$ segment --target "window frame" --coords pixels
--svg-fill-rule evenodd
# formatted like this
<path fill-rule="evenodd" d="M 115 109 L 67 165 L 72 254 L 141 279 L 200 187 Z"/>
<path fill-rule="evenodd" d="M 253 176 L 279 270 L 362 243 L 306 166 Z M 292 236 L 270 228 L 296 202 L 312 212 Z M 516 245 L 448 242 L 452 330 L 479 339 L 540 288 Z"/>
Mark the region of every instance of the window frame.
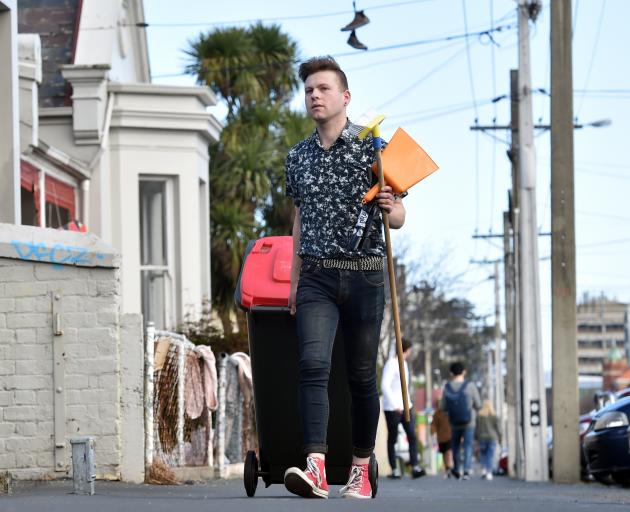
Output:
<path fill-rule="evenodd" d="M 178 207 L 176 191 L 176 176 L 155 175 L 143 174 L 138 177 L 138 209 L 140 234 L 139 239 L 139 254 L 141 289 L 141 307 L 144 316 L 150 306 L 145 304 L 145 293 L 144 276 L 144 272 L 153 272 L 162 273 L 164 277 L 164 309 L 162 313 L 164 320 L 164 325 L 158 325 L 156 319 L 150 318 L 144 318 L 145 323 L 154 322 L 157 328 L 169 330 L 175 327 L 179 318 L 177 294 L 178 286 L 177 266 L 176 261 L 177 254 L 176 247 L 177 242 L 176 231 L 176 211 Z M 165 265 L 144 264 L 142 258 L 145 228 L 142 223 L 142 183 L 157 182 L 163 184 L 164 197 L 162 202 L 164 219 L 163 232 L 163 249 L 166 261 Z"/>

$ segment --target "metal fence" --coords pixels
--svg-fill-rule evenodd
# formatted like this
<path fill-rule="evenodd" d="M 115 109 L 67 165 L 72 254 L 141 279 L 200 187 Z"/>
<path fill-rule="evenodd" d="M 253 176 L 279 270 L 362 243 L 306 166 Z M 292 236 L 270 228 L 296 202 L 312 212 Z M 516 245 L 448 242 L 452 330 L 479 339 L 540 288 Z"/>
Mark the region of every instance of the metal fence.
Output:
<path fill-rule="evenodd" d="M 149 468 L 154 460 L 159 460 L 171 467 L 186 466 L 202 466 L 213 467 L 220 478 L 226 474 L 226 464 L 243 461 L 246 451 L 254 448 L 252 385 L 250 359 L 245 353 L 221 354 L 218 362 L 219 370 L 218 374 L 214 355 L 208 346 L 194 345 L 186 337 L 176 333 L 155 330 L 150 323 L 146 333 L 145 363 L 145 465 Z"/>

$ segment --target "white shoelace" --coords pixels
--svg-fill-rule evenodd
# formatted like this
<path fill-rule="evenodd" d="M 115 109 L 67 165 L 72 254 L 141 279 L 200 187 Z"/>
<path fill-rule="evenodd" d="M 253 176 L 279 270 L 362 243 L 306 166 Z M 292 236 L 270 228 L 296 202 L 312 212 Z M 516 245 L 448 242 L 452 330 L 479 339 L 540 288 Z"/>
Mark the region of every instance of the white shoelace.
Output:
<path fill-rule="evenodd" d="M 360 466 L 353 466 L 350 475 L 347 485 L 341 488 L 340 493 L 350 492 L 354 492 L 356 493 L 360 492 L 362 483 L 362 474 L 363 468 Z"/>
<path fill-rule="evenodd" d="M 307 467 L 307 471 L 314 475 L 317 480 L 317 486 L 320 487 L 321 485 L 322 477 L 320 472 L 319 467 L 316 461 L 316 458 L 312 457 L 307 457 L 306 461 Z"/>

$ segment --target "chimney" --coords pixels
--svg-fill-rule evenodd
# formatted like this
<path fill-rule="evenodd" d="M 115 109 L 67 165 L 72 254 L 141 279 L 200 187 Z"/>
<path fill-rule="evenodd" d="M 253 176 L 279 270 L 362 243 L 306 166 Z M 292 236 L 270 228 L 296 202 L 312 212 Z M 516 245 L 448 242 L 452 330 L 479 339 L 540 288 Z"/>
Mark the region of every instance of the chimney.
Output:
<path fill-rule="evenodd" d="M 99 144 L 101 140 L 107 99 L 107 81 L 110 68 L 109 64 L 79 65 L 61 65 L 62 76 L 72 85 L 73 91 L 72 97 L 73 111 L 73 128 L 76 145 L 88 145 Z"/>
<path fill-rule="evenodd" d="M 18 34 L 19 91 L 20 131 L 20 153 L 25 151 L 31 146 L 37 146 L 39 137 L 38 132 L 38 86 L 42 80 L 42 64 L 40 36 L 36 34 Z"/>

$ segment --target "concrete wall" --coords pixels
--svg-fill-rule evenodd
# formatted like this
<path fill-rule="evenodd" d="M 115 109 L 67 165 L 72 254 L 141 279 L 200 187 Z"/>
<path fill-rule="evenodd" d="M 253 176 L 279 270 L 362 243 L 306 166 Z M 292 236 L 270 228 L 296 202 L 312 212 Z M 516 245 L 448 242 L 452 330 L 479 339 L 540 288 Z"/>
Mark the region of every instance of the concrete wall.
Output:
<path fill-rule="evenodd" d="M 140 315 L 121 315 L 120 257 L 94 236 L 56 230 L 0 224 L 0 471 L 8 470 L 17 478 L 56 478 L 70 475 L 72 466 L 69 439 L 81 436 L 94 436 L 97 478 L 143 481 L 143 411 L 142 402 L 143 348 Z"/>

